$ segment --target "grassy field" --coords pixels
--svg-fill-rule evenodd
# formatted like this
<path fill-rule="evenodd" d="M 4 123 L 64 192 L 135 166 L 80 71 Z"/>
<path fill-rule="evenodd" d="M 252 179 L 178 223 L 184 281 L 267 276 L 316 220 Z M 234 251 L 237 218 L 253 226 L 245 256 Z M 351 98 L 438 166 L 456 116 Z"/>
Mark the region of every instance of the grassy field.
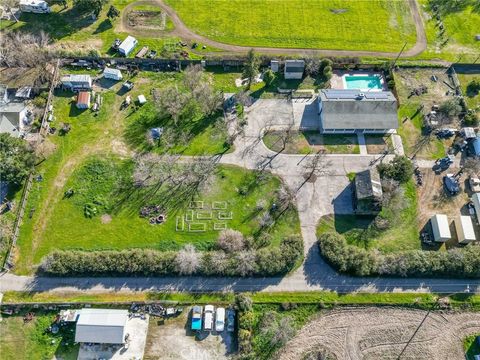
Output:
<path fill-rule="evenodd" d="M 306 154 L 316 152 L 320 150 L 324 150 L 330 154 L 359 154 L 360 152 L 356 136 L 328 135 L 321 135 L 316 131 L 306 131 L 300 132 L 296 131 L 292 136 L 291 141 L 288 142 L 283 152 L 289 154 Z M 283 144 L 283 139 L 286 137 L 284 132 L 273 131 L 265 134 L 263 140 L 266 146 L 270 149 L 277 152 L 282 150 Z"/>
<path fill-rule="evenodd" d="M 415 29 L 410 11 L 406 1 L 373 0 L 369 1 L 350 1 L 340 0 L 330 1 L 304 0 L 294 0 L 283 2 L 252 0 L 207 0 L 199 1 L 177 0 L 167 0 L 167 4 L 173 7 L 189 28 L 198 33 L 221 42 L 249 46 L 313 48 L 355 50 L 399 51 L 405 42 L 412 47 L 416 40 Z M 215 8 L 215 16 L 211 16 L 211 8 Z"/>
<path fill-rule="evenodd" d="M 467 90 L 467 86 L 471 81 L 475 79 L 475 80 L 480 81 L 480 74 L 461 74 L 457 73 L 457 76 L 460 82 L 462 89 L 462 91 L 465 97 L 467 104 L 467 105 L 470 109 L 474 109 L 478 107 L 480 107 L 480 93 L 476 94 L 469 94 Z"/>
<path fill-rule="evenodd" d="M 56 359 L 73 360 L 77 359 L 79 345 L 74 345 L 74 332 L 70 331 L 73 327 L 62 327 L 60 332 L 54 335 L 45 331 L 53 322 L 56 314 L 52 313 L 36 312 L 33 320 L 24 324 L 23 317 L 25 312 L 21 312 L 20 314 L 12 316 L 2 316 L 2 320 L 0 323 L 0 358 L 3 360 L 21 360 L 34 359 L 49 360 L 55 357 Z"/>
<path fill-rule="evenodd" d="M 384 207 L 379 216 L 389 221 L 390 227 L 385 230 L 377 230 L 373 223 L 374 219 L 367 217 L 358 217 L 354 215 L 342 215 L 328 216 L 321 219 L 317 229 L 318 234 L 330 231 L 335 231 L 345 236 L 347 242 L 367 249 L 377 249 L 385 253 L 420 248 L 420 244 L 417 221 L 417 211 L 416 188 L 412 181 L 403 186 L 405 197 L 405 208 L 400 212 L 396 211 L 394 205 L 392 208 Z"/>

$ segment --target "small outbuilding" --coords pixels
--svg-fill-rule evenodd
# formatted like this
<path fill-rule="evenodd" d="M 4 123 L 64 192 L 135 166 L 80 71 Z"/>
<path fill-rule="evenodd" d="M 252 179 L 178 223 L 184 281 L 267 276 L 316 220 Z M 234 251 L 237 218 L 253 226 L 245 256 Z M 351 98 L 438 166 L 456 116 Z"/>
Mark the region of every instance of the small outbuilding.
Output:
<path fill-rule="evenodd" d="M 431 223 L 434 241 L 439 242 L 445 242 L 451 239 L 451 234 L 447 215 L 441 214 L 436 214 L 430 219 L 430 223 Z"/>
<path fill-rule="evenodd" d="M 128 318 L 128 310 L 108 309 L 100 309 L 84 308 L 79 311 L 78 319 L 76 325 L 75 342 L 80 343 L 116 344 L 125 344 L 125 339 L 126 331 L 125 331 Z"/>
<path fill-rule="evenodd" d="M 138 41 L 133 37 L 129 35 L 120 45 L 118 49 L 118 52 L 122 55 L 126 57 L 130 54 L 138 43 Z"/>
<path fill-rule="evenodd" d="M 123 79 L 122 74 L 120 70 L 106 67 L 103 72 L 103 74 L 104 78 L 118 81 Z"/>
<path fill-rule="evenodd" d="M 270 65 L 270 69 L 274 72 L 278 72 L 279 70 L 279 61 L 277 60 L 271 60 Z"/>
<path fill-rule="evenodd" d="M 86 109 L 90 108 L 90 99 L 91 97 L 90 92 L 84 91 L 80 91 L 77 96 L 77 98 L 76 107 L 80 109 Z"/>
<path fill-rule="evenodd" d="M 302 79 L 305 68 L 305 61 L 303 60 L 286 60 L 285 62 L 284 75 L 285 79 Z"/>
<path fill-rule="evenodd" d="M 59 80 L 64 88 L 74 91 L 86 90 L 90 90 L 92 87 L 92 80 L 90 76 L 91 75 L 80 75 L 73 74 L 64 76 Z"/>
<path fill-rule="evenodd" d="M 142 94 L 138 96 L 138 103 L 141 105 L 145 104 L 147 101 L 144 95 Z"/>
<path fill-rule="evenodd" d="M 462 244 L 466 244 L 471 242 L 476 241 L 476 236 L 471 217 L 469 216 L 460 216 L 455 219 L 455 228 L 457 234 L 458 242 Z"/>
<path fill-rule="evenodd" d="M 356 174 L 354 183 L 355 187 L 354 192 L 354 207 L 356 215 L 373 215 L 377 214 L 381 211 L 382 207 L 383 192 L 380 177 L 378 171 L 374 168 L 363 171 Z"/>

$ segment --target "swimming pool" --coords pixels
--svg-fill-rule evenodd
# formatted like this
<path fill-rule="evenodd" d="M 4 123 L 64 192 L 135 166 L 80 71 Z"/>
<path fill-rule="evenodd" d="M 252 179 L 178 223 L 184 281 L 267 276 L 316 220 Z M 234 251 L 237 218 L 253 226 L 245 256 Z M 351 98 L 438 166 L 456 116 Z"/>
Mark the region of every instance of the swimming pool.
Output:
<path fill-rule="evenodd" d="M 383 89 L 381 77 L 373 75 L 371 76 L 354 76 L 344 75 L 344 82 L 346 89 L 375 90 L 373 89 L 381 90 Z"/>

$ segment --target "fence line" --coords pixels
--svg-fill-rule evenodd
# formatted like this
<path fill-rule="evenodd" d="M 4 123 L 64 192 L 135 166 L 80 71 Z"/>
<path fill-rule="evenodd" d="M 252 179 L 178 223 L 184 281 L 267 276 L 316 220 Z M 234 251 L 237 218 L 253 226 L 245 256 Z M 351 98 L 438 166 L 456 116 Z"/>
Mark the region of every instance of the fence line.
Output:
<path fill-rule="evenodd" d="M 21 224 L 25 214 L 25 209 L 29 194 L 33 184 L 34 173 L 34 169 L 33 167 L 29 174 L 24 187 L 20 203 L 14 225 L 13 235 L 5 261 L 2 268 L 7 271 L 13 267 L 13 259 L 14 251 L 19 234 Z M 48 127 L 47 124 L 49 109 L 53 98 L 53 94 L 59 71 L 60 65 L 60 60 L 57 60 L 54 71 L 53 78 L 51 83 L 47 100 L 43 115 L 41 124 L 37 138 L 34 144 L 34 148 L 36 152 L 38 146 L 45 135 Z"/>

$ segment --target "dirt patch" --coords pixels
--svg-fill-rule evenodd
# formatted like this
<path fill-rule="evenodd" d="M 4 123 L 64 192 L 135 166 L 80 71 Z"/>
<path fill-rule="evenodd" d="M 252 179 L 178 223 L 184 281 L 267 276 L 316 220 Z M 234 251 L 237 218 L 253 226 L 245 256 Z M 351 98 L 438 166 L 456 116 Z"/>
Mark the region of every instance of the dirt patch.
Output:
<path fill-rule="evenodd" d="M 54 153 L 57 147 L 47 136 L 41 143 L 37 145 L 37 149 L 36 150 L 39 158 L 46 158 L 50 156 L 50 155 Z"/>
<path fill-rule="evenodd" d="M 109 214 L 105 214 L 101 216 L 101 223 L 103 224 L 107 224 L 111 222 L 112 221 L 112 217 Z"/>
<path fill-rule="evenodd" d="M 301 329 L 295 338 L 291 340 L 279 354 L 279 359 L 286 360 L 297 360 L 320 346 L 339 359 L 396 359 L 400 358 L 409 359 L 444 359 L 447 353 L 449 359 L 464 359 L 463 338 L 480 331 L 480 313 L 468 312 L 461 313 L 447 312 L 429 312 L 421 310 L 416 310 L 396 308 L 377 308 L 371 307 L 334 310 L 320 316 Z"/>
<path fill-rule="evenodd" d="M 144 28 L 159 30 L 165 30 L 166 26 L 166 21 L 167 19 L 166 14 L 158 9 L 158 11 L 153 11 L 151 10 L 147 11 L 131 10 L 127 15 L 127 20 L 130 27 L 140 28 Z"/>
<path fill-rule="evenodd" d="M 159 319 L 151 319 L 148 334 L 144 358 L 151 360 L 155 359 L 170 360 L 186 360 L 190 359 L 205 360 L 216 360 L 231 359 L 232 337 L 225 331 L 221 336 L 214 333 L 207 334 L 197 337 L 189 329 L 189 324 L 188 317 L 189 309 L 185 309 L 181 316 L 163 321 Z"/>
<path fill-rule="evenodd" d="M 365 136 L 365 141 L 368 154 L 384 154 L 386 150 L 389 153 L 393 153 L 393 149 L 391 137 L 389 136 L 367 136 L 369 135 Z"/>

